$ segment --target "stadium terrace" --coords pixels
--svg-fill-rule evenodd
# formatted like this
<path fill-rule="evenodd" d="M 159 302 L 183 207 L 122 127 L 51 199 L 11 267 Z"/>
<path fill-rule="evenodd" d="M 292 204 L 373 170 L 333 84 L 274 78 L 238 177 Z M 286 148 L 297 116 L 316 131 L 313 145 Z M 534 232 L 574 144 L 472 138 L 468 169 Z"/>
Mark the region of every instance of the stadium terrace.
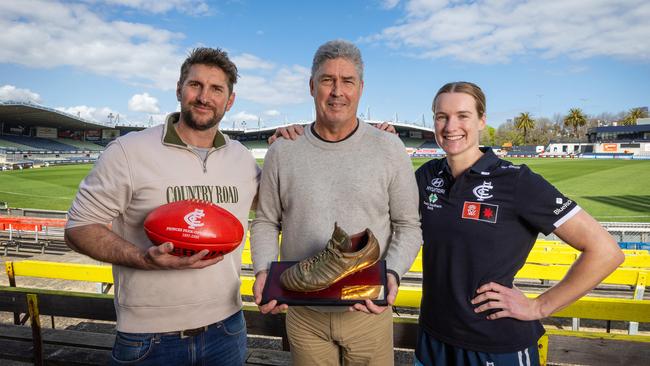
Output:
<path fill-rule="evenodd" d="M 107 124 L 92 121 L 48 107 L 30 103 L 3 100 L 0 104 L 0 169 L 6 170 L 63 164 L 94 163 L 108 143 L 118 137 L 134 131 L 142 130 L 146 126 L 120 125 L 119 119 Z M 650 118 L 638 120 L 638 126 L 612 126 L 592 128 L 587 132 L 587 142 L 552 142 L 547 146 L 494 146 L 494 150 L 499 156 L 520 157 L 586 158 L 609 159 L 615 158 L 630 159 L 650 159 Z M 394 122 L 395 129 L 404 143 L 408 154 L 413 157 L 444 157 L 444 151 L 436 144 L 433 131 L 429 127 Z M 223 126 L 221 131 L 248 147 L 257 159 L 263 159 L 267 149 L 266 141 L 274 132 L 278 126 L 251 128 L 230 128 Z M 369 124 L 377 124 L 384 121 L 366 120 Z M 192 196 L 193 192 L 191 189 L 187 195 Z"/>

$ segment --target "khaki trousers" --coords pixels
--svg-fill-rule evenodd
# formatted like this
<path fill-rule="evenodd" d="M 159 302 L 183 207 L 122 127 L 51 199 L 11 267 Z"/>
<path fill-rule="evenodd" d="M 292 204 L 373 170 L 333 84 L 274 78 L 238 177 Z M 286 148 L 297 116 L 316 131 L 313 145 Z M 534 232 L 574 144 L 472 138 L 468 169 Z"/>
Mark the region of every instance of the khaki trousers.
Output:
<path fill-rule="evenodd" d="M 334 366 L 343 365 L 357 365 L 390 366 L 394 365 L 392 310 L 388 309 L 379 315 L 362 313 L 358 311 L 325 313 L 302 307 L 289 307 L 286 319 L 286 325 L 290 346 L 293 364 L 297 366 L 330 365 Z"/>

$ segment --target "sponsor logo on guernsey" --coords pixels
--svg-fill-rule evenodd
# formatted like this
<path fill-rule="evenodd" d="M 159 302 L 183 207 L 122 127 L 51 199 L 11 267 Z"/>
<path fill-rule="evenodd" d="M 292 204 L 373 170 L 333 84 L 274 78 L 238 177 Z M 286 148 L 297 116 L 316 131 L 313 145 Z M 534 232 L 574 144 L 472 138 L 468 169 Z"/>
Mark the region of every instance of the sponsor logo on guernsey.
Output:
<path fill-rule="evenodd" d="M 494 189 L 491 182 L 484 181 L 481 185 L 474 187 L 473 192 L 479 202 L 493 197 L 494 196 L 490 194 L 490 190 Z"/>
<path fill-rule="evenodd" d="M 204 210 L 200 209 L 195 209 L 194 211 L 190 212 L 184 216 L 184 221 L 188 224 L 188 228 L 193 229 L 204 226 L 204 224 L 201 220 L 205 215 Z"/>
<path fill-rule="evenodd" d="M 490 174 L 490 172 L 483 171 L 479 173 L 484 176 L 489 176 Z"/>
<path fill-rule="evenodd" d="M 433 211 L 434 209 L 438 209 L 443 207 L 439 204 L 435 204 L 439 199 L 437 195 L 438 194 L 432 193 L 428 196 L 428 201 L 424 201 L 423 203 L 426 209 Z"/>
<path fill-rule="evenodd" d="M 239 195 L 237 186 L 224 186 L 202 185 L 195 185 L 193 186 L 171 186 L 166 188 L 166 198 L 168 203 L 188 199 L 199 199 L 217 204 L 232 203 L 239 203 Z"/>
<path fill-rule="evenodd" d="M 554 210 L 553 212 L 556 216 L 562 213 L 568 207 L 573 203 L 573 201 L 569 199 L 560 207 Z M 556 201 L 557 203 L 557 200 Z"/>
<path fill-rule="evenodd" d="M 434 178 L 433 180 L 432 178 L 430 185 L 427 185 L 426 190 L 428 192 L 432 192 L 436 194 L 443 194 L 446 192 L 444 188 L 440 188 L 444 186 L 444 180 L 441 178 Z"/>
<path fill-rule="evenodd" d="M 463 207 L 462 218 L 467 219 L 487 222 L 492 223 L 497 223 L 498 205 L 476 202 L 465 201 Z"/>
<path fill-rule="evenodd" d="M 556 197 L 556 204 L 561 205 L 563 203 L 563 199 L 558 197 L 557 199 Z"/>

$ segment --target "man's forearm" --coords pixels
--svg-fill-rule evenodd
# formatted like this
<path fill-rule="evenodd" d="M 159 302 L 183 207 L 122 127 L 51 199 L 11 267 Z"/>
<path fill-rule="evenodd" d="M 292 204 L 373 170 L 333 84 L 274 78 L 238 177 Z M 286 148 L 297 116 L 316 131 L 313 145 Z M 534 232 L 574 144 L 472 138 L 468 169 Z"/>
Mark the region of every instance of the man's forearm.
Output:
<path fill-rule="evenodd" d="M 66 243 L 69 247 L 78 252 L 89 256 L 99 261 L 131 267 L 145 269 L 152 267 L 146 260 L 146 252 L 141 250 L 131 243 L 123 239 L 108 229 L 105 225 L 99 224 L 91 224 L 83 226 L 71 228 L 65 230 L 65 237 Z"/>

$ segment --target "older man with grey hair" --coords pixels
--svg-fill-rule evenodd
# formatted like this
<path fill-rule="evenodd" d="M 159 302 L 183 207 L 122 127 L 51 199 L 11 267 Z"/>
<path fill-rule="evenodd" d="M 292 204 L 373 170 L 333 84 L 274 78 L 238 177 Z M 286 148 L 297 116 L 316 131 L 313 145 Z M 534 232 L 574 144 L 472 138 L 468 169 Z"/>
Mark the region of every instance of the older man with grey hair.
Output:
<path fill-rule="evenodd" d="M 357 118 L 357 108 L 363 89 L 363 63 L 359 49 L 348 41 L 335 40 L 323 44 L 314 55 L 310 87 L 316 110 L 316 120 L 296 140 L 280 139 L 271 146 L 266 156 L 260 188 L 257 214 L 252 226 L 251 248 L 256 280 L 254 287 L 255 299 L 263 313 L 276 313 L 288 308 L 287 329 L 294 365 L 337 365 L 341 364 L 393 365 L 392 312 L 390 306 L 377 306 L 369 300 L 351 307 L 288 307 L 273 300 L 266 304 L 259 304 L 270 265 L 280 254 L 281 260 L 302 260 L 323 250 L 329 239 L 335 222 L 351 234 L 369 228 L 378 239 L 381 255 L 385 259 L 388 273 L 387 298 L 389 305 L 393 304 L 398 290 L 399 278 L 408 270 L 418 251 L 422 241 L 418 210 L 418 195 L 412 166 L 403 144 L 397 136 L 376 129 Z M 282 230 L 282 246 L 277 240 Z"/>

